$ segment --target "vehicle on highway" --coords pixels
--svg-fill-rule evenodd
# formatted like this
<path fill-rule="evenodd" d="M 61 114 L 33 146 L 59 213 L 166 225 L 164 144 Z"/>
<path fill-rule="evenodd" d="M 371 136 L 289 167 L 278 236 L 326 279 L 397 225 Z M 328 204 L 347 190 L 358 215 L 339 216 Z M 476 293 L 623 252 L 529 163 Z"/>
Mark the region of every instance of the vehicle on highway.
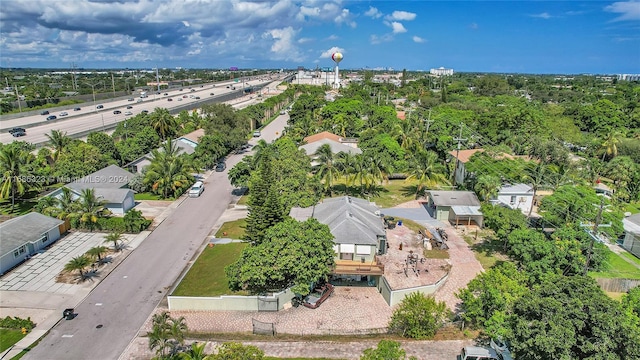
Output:
<path fill-rule="evenodd" d="M 334 290 L 334 286 L 329 283 L 327 283 L 317 288 L 315 290 L 303 299 L 303 305 L 308 308 L 314 309 L 318 307 L 328 298 L 333 294 Z"/>
<path fill-rule="evenodd" d="M 17 137 L 26 136 L 26 130 L 25 132 L 23 128 L 22 130 L 18 131 L 11 132 L 11 129 L 10 132 L 13 137 Z"/>
<path fill-rule="evenodd" d="M 178 98 L 177 101 L 181 101 L 184 99 L 182 98 Z"/>
<path fill-rule="evenodd" d="M 194 89 L 189 90 L 192 92 L 193 92 L 197 91 Z"/>
<path fill-rule="evenodd" d="M 226 163 L 224 162 L 218 162 L 220 163 L 216 164 L 215 171 L 217 172 L 221 172 L 225 170 L 226 168 Z"/>
<path fill-rule="evenodd" d="M 198 96 L 195 97 L 196 101 L 197 100 L 201 98 Z"/>
<path fill-rule="evenodd" d="M 102 109 L 105 107 L 102 105 L 97 105 L 96 109 L 97 108 L 98 109 Z"/>
<path fill-rule="evenodd" d="M 47 117 L 46 120 L 54 120 L 58 118 L 54 115 L 51 115 Z"/>
<path fill-rule="evenodd" d="M 75 109 L 74 107 L 74 111 L 79 111 L 82 109 L 80 107 L 76 107 Z"/>
<path fill-rule="evenodd" d="M 58 116 L 61 117 L 66 116 L 69 114 L 66 112 L 61 112 Z"/>
<path fill-rule="evenodd" d="M 129 98 L 128 101 L 134 101 L 134 98 Z"/>
<path fill-rule="evenodd" d="M 141 113 L 143 114 L 147 114 L 150 112 L 147 110 L 142 110 Z"/>
<path fill-rule="evenodd" d="M 188 98 L 188 96 L 187 95 L 183 95 L 182 98 Z"/>
<path fill-rule="evenodd" d="M 201 181 L 197 181 L 191 188 L 189 191 L 189 197 L 199 197 L 202 193 L 204 190 L 204 183 Z"/>
<path fill-rule="evenodd" d="M 211 94 L 210 92 L 210 96 L 214 96 L 214 95 L 213 91 Z"/>
<path fill-rule="evenodd" d="M 134 114 L 130 111 L 127 111 L 123 114 L 127 116 L 133 115 Z"/>
<path fill-rule="evenodd" d="M 49 111 L 45 111 L 47 110 L 43 111 L 42 110 L 41 115 L 49 115 Z"/>
<path fill-rule="evenodd" d="M 261 136 L 261 132 L 258 130 L 257 130 L 253 132 L 253 137 L 259 137 Z"/>
<path fill-rule="evenodd" d="M 11 135 L 12 134 L 15 132 L 26 132 L 26 129 L 21 127 L 15 127 L 11 129 L 8 131 Z"/>
<path fill-rule="evenodd" d="M 113 114 L 121 114 L 121 111 L 119 110 L 115 110 L 114 109 Z"/>
<path fill-rule="evenodd" d="M 131 109 L 134 107 L 130 105 L 125 108 L 127 109 Z"/>
<path fill-rule="evenodd" d="M 137 102 L 138 103 L 140 103 L 144 101 L 142 99 L 138 99 Z"/>
<path fill-rule="evenodd" d="M 166 96 L 169 94 L 167 93 L 162 94 L 165 96 Z"/>
<path fill-rule="evenodd" d="M 173 101 L 173 99 L 172 98 L 168 98 L 167 101 Z"/>

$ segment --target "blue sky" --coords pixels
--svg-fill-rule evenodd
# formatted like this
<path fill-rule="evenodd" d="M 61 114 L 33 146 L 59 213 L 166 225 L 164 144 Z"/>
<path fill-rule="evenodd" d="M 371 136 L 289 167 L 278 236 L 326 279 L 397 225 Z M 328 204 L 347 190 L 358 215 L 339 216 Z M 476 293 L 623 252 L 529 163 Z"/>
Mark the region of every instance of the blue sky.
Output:
<path fill-rule="evenodd" d="M 640 73 L 640 1 L 409 1 L 285 0 L 263 1 L 216 0 L 4 0 L 0 6 L 0 58 L 2 67 L 69 68 L 73 64 L 81 68 L 227 68 L 233 66 L 243 68 L 332 67 L 331 54 L 338 51 L 344 54 L 342 69 L 383 68 L 422 70 L 443 66 L 457 71 L 582 74 Z"/>

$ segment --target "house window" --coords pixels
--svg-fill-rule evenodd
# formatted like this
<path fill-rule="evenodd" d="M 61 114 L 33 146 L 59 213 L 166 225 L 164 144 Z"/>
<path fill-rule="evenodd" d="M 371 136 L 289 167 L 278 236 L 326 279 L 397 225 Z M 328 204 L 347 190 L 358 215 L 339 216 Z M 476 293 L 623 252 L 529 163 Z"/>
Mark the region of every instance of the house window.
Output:
<path fill-rule="evenodd" d="M 352 253 L 340 253 L 340 259 L 343 260 L 353 260 L 354 258 L 354 254 Z"/>
<path fill-rule="evenodd" d="M 18 249 L 14 251 L 14 257 L 18 257 L 26 252 L 26 246 L 24 245 L 18 248 Z"/>
<path fill-rule="evenodd" d="M 516 196 L 511 196 L 510 199 L 510 203 L 511 205 L 515 205 L 516 201 Z"/>
<path fill-rule="evenodd" d="M 49 239 L 48 240 L 48 236 L 44 235 L 43 236 L 41 239 L 41 240 L 43 244 L 47 243 Z"/>

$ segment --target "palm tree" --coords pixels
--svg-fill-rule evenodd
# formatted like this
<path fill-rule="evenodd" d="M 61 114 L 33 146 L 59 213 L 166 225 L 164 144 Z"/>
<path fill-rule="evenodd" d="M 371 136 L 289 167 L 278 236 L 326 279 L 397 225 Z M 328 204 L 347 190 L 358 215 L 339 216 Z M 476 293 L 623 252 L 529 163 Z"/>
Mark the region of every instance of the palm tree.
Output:
<path fill-rule="evenodd" d="M 365 193 L 365 188 L 368 188 L 370 184 L 373 184 L 374 180 L 364 156 L 359 154 L 354 157 L 354 161 L 352 167 L 352 180 L 355 185 L 356 181 L 360 186 L 360 193 L 363 194 Z"/>
<path fill-rule="evenodd" d="M 35 206 L 34 205 L 34 210 L 44 215 L 53 217 L 57 217 L 60 212 L 60 208 L 58 206 L 58 199 L 52 196 L 45 196 L 40 198 Z"/>
<path fill-rule="evenodd" d="M 339 179 L 340 173 L 339 168 L 335 165 L 336 158 L 329 144 L 322 144 L 314 154 L 314 162 L 318 165 L 315 165 L 313 170 L 318 177 L 324 181 L 325 191 L 330 197 L 332 193 L 332 188 L 333 180 Z"/>
<path fill-rule="evenodd" d="M 416 198 L 423 193 L 425 187 L 433 187 L 440 183 L 449 184 L 447 177 L 445 174 L 446 169 L 442 164 L 438 162 L 438 155 L 432 151 L 417 151 L 410 161 L 410 170 L 409 175 L 405 181 L 418 180 L 418 184 L 416 188 Z"/>
<path fill-rule="evenodd" d="M 84 278 L 84 271 L 92 262 L 90 258 L 85 255 L 81 255 L 73 258 L 64 266 L 64 270 L 71 272 L 78 270 L 81 278 Z"/>
<path fill-rule="evenodd" d="M 11 207 L 10 211 L 13 212 L 16 194 L 20 195 L 24 194 L 29 184 L 28 184 L 26 175 L 26 165 L 31 161 L 32 155 L 22 150 L 15 146 L 3 146 L 0 152 L 0 172 L 2 175 L 2 182 L 0 186 L 0 197 L 4 199 L 11 197 Z"/>
<path fill-rule="evenodd" d="M 107 248 L 103 246 L 95 246 L 97 247 L 93 247 L 86 252 L 86 254 L 90 256 L 95 257 L 98 263 L 102 263 L 102 256 L 109 251 L 108 250 Z"/>
<path fill-rule="evenodd" d="M 181 316 L 182 317 L 176 318 L 171 318 L 170 331 L 171 336 L 174 341 L 173 343 L 174 349 L 178 345 L 184 345 L 185 334 L 188 330 L 185 318 Z"/>
<path fill-rule="evenodd" d="M 147 337 L 149 338 L 149 349 L 155 351 L 159 359 L 164 359 L 166 356 L 167 349 L 171 346 L 169 334 L 170 322 L 170 315 L 165 311 L 159 314 L 154 314 L 152 320 L 152 331 L 147 333 Z"/>
<path fill-rule="evenodd" d="M 66 187 L 62 187 L 61 194 L 56 200 L 56 204 L 58 208 L 57 217 L 58 219 L 65 220 L 69 218 L 74 217 L 78 208 L 78 203 L 70 189 Z"/>
<path fill-rule="evenodd" d="M 77 216 L 79 217 L 81 223 L 87 225 L 92 230 L 99 218 L 105 214 L 105 209 L 104 207 L 105 201 L 96 197 L 94 188 L 90 188 L 88 189 L 83 189 L 78 200 Z"/>
<path fill-rule="evenodd" d="M 537 192 L 540 188 L 548 183 L 547 175 L 550 174 L 550 167 L 541 162 L 540 163 L 530 162 L 525 168 L 525 173 L 523 177 L 525 182 L 529 183 L 532 187 L 533 193 L 533 197 L 534 201 L 532 201 L 531 206 L 528 213 L 528 217 L 530 217 L 533 210 L 534 204 L 536 197 Z"/>
<path fill-rule="evenodd" d="M 66 147 L 70 144 L 72 139 L 68 137 L 66 132 L 61 131 L 57 130 L 51 130 L 51 134 L 45 134 L 49 141 L 49 145 L 53 148 L 54 152 L 53 157 L 54 164 L 58 160 L 59 156 L 64 153 Z"/>
<path fill-rule="evenodd" d="M 347 152 L 339 152 L 337 156 L 335 163 L 336 166 L 342 175 L 344 175 L 345 181 L 345 195 L 349 195 L 350 178 L 351 178 L 350 174 L 353 170 L 353 165 L 355 161 L 355 157 L 351 153 Z"/>
<path fill-rule="evenodd" d="M 113 243 L 115 252 L 116 251 L 120 251 L 120 247 L 118 243 L 122 240 L 122 234 L 121 234 L 117 232 L 106 234 L 104 242 L 107 243 Z"/>
<path fill-rule="evenodd" d="M 150 119 L 150 123 L 152 127 L 158 134 L 162 140 L 166 140 L 169 136 L 175 133 L 175 129 L 176 123 L 175 118 L 171 115 L 167 109 L 163 108 L 155 108 L 153 112 L 149 115 Z"/>
<path fill-rule="evenodd" d="M 474 187 L 475 192 L 479 195 L 480 199 L 487 202 L 497 195 L 501 186 L 501 182 L 499 178 L 495 176 L 489 175 L 480 175 Z"/>
<path fill-rule="evenodd" d="M 205 353 L 205 343 L 195 342 L 191 344 L 191 347 L 188 352 L 182 353 L 179 355 L 182 360 L 207 360 L 213 358 Z"/>
<path fill-rule="evenodd" d="M 163 196 L 163 198 L 174 196 L 187 185 L 191 183 L 193 178 L 190 173 L 191 167 L 179 153 L 180 150 L 173 141 L 167 141 L 160 150 L 153 150 L 151 164 L 149 165 L 143 182 L 151 187 L 152 191 Z"/>
<path fill-rule="evenodd" d="M 601 149 L 604 150 L 601 162 L 605 160 L 606 156 L 610 156 L 613 157 L 617 156 L 618 152 L 617 146 L 620 142 L 622 135 L 620 132 L 613 130 L 608 133 L 608 134 L 601 145 Z"/>

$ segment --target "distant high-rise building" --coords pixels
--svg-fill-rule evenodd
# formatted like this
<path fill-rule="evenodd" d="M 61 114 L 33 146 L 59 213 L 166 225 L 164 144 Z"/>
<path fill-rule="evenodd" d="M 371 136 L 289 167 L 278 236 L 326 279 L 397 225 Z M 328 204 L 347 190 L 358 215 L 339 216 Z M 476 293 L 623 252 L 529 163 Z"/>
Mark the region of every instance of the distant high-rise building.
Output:
<path fill-rule="evenodd" d="M 631 81 L 640 81 L 640 74 L 618 74 L 617 76 L 618 80 Z"/>
<path fill-rule="evenodd" d="M 434 68 L 430 69 L 430 73 L 431 75 L 442 76 L 449 75 L 453 75 L 454 71 L 453 69 L 447 69 L 443 67 L 440 67 L 436 69 Z"/>

